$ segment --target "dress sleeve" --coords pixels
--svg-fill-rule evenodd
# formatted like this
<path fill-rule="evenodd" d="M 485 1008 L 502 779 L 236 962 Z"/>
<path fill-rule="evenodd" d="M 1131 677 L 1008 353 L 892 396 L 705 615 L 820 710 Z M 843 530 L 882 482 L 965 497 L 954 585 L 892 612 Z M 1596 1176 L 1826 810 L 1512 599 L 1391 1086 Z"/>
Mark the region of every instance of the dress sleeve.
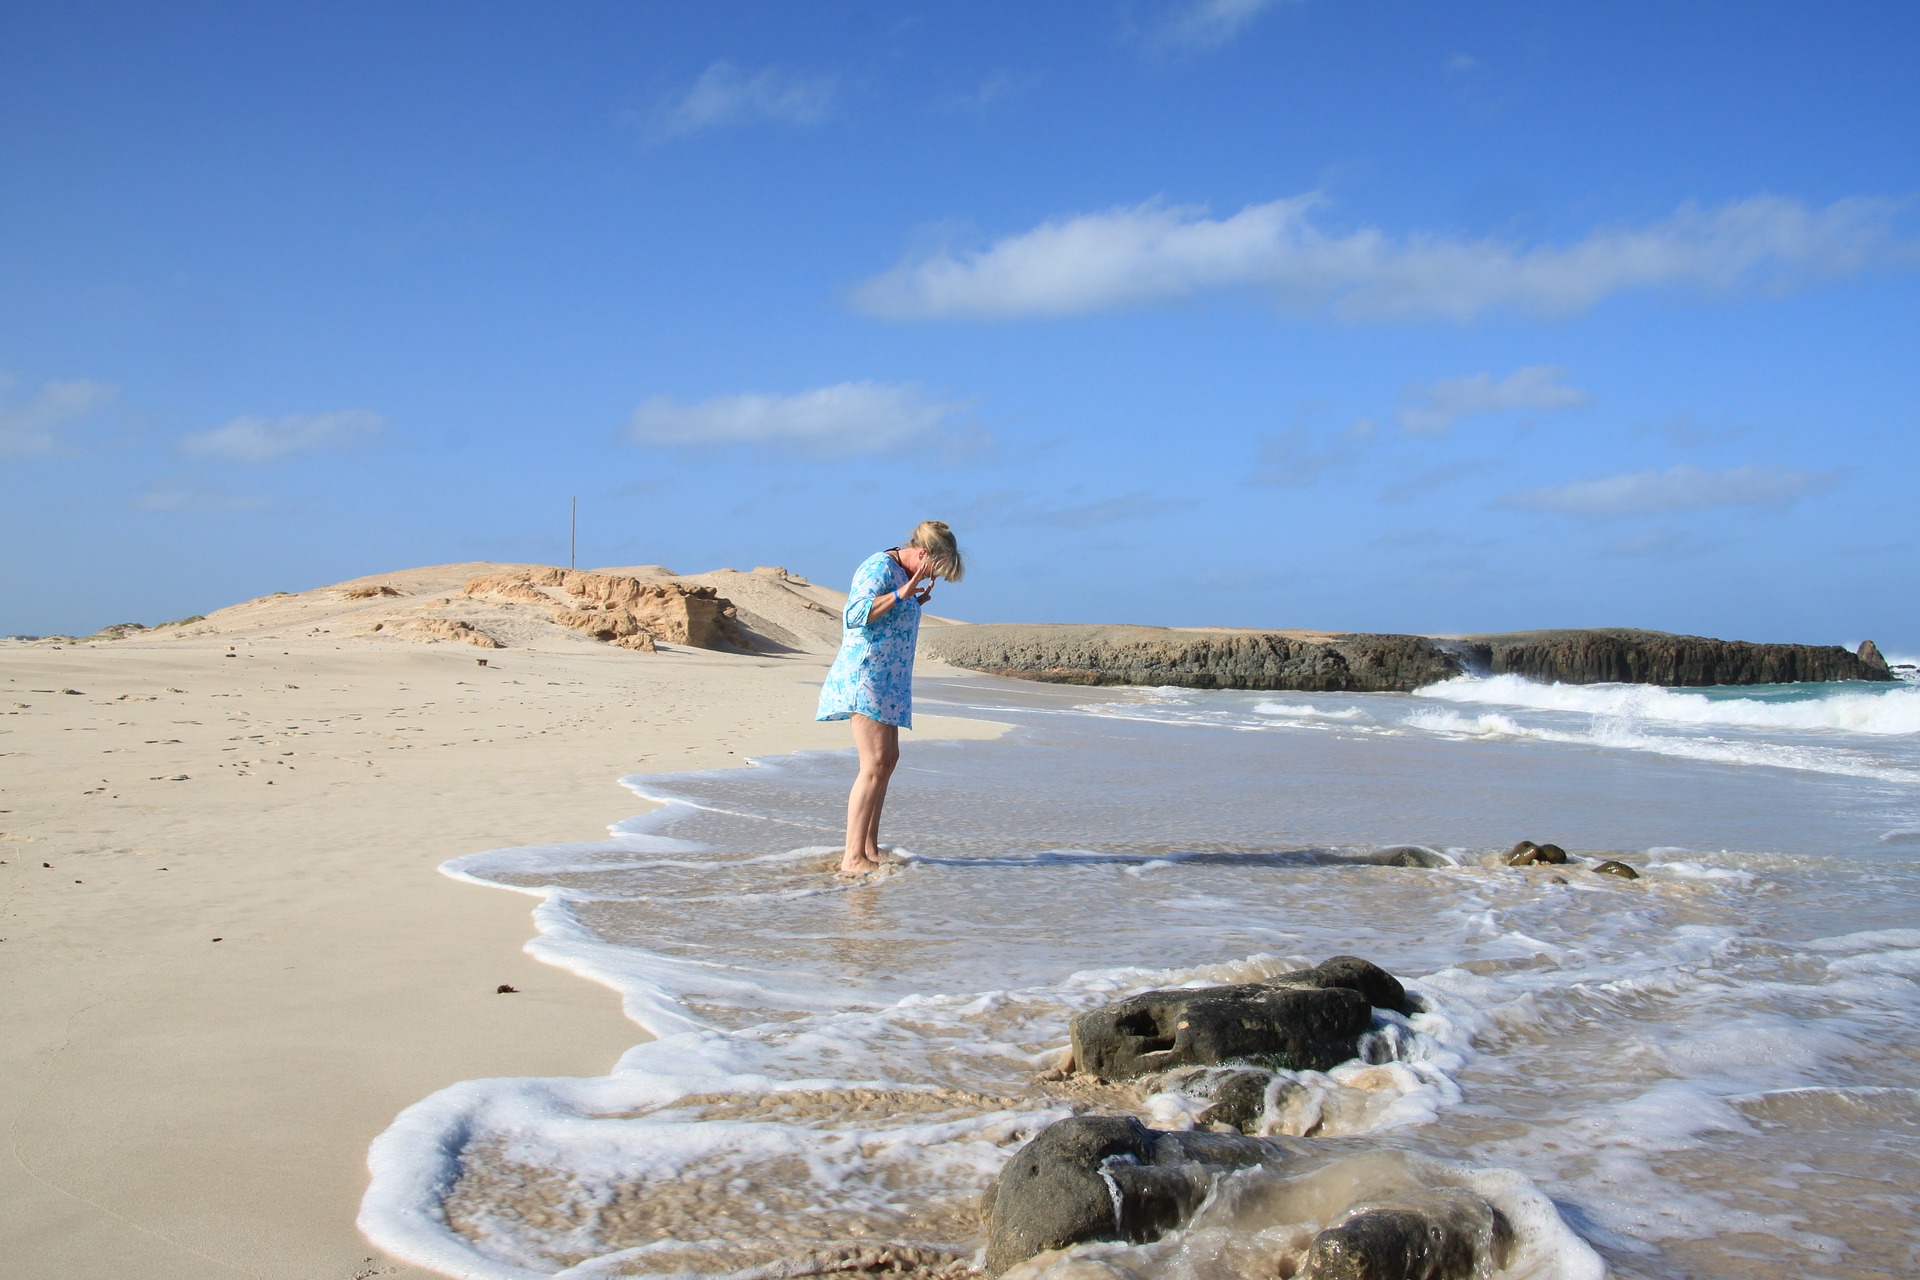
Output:
<path fill-rule="evenodd" d="M 892 576 L 889 570 L 891 562 L 887 556 L 881 554 L 868 558 L 856 572 L 843 613 L 843 626 L 848 628 L 865 627 L 873 604 L 879 595 L 888 590 Z"/>

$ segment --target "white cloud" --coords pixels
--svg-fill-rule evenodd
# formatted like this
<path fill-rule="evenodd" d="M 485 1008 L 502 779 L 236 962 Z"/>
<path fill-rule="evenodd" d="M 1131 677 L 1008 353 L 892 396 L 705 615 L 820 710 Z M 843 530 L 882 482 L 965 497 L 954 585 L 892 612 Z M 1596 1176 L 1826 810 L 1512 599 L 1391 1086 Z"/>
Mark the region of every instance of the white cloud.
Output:
<path fill-rule="evenodd" d="M 259 510 L 269 505 L 269 499 L 264 495 L 237 494 L 173 481 L 157 481 L 133 501 L 135 509 L 159 512 L 197 514 L 233 514 Z"/>
<path fill-rule="evenodd" d="M 33 398 L 20 405 L 0 405 L 0 457 L 49 454 L 57 447 L 59 434 L 101 409 L 119 393 L 116 387 L 82 379 L 46 382 Z"/>
<path fill-rule="evenodd" d="M 1709 209 L 1689 204 L 1667 218 L 1637 227 L 1602 227 L 1571 245 L 1534 245 L 1424 233 L 1396 237 L 1378 229 L 1330 230 L 1315 222 L 1318 193 L 1245 207 L 1226 218 L 1212 218 L 1200 207 L 1148 203 L 1054 220 L 972 252 L 938 251 L 909 260 L 858 287 L 853 302 L 866 311 L 888 318 L 989 320 L 1082 314 L 1162 303 L 1228 290 L 1263 291 L 1286 309 L 1364 319 L 1466 319 L 1503 308 L 1547 316 L 1578 313 L 1615 294 L 1665 288 L 1786 290 L 1884 265 L 1920 264 L 1920 242 L 1895 235 L 1896 201 L 1858 197 L 1817 209 L 1791 199 L 1763 195 Z"/>
<path fill-rule="evenodd" d="M 1489 373 L 1443 379 L 1411 389 L 1404 396 L 1399 418 L 1402 429 L 1415 434 L 1442 434 L 1459 418 L 1467 415 L 1506 411 L 1544 412 L 1579 407 L 1591 399 L 1585 390 L 1564 384 L 1567 371 L 1563 366 L 1526 366 L 1496 381 Z"/>
<path fill-rule="evenodd" d="M 810 76 L 767 68 L 748 76 L 727 61 L 716 61 L 683 93 L 662 104 L 651 121 L 651 135 L 658 141 L 690 135 L 707 129 L 756 120 L 804 126 L 819 123 L 829 112 L 837 84 L 832 76 Z"/>
<path fill-rule="evenodd" d="M 1841 471 L 1798 471 L 1772 466 L 1746 466 L 1715 472 L 1682 463 L 1665 471 L 1649 470 L 1532 489 L 1510 494 L 1498 500 L 1500 506 L 1584 516 L 1640 515 L 1735 507 L 1767 508 L 1784 511 L 1802 498 L 1831 487 L 1841 477 Z"/>
<path fill-rule="evenodd" d="M 192 454 L 250 463 L 268 463 L 296 453 L 351 446 L 370 439 L 381 431 L 385 421 L 380 414 L 365 410 L 348 410 L 310 415 L 292 414 L 275 419 L 253 416 L 238 417 L 217 428 L 191 434 L 181 440 L 181 449 Z"/>
<path fill-rule="evenodd" d="M 887 453 L 935 440 L 967 406 L 967 402 L 931 400 L 915 387 L 862 381 L 841 383 L 791 394 L 745 393 L 721 395 L 693 404 L 681 404 L 664 395 L 648 399 L 634 411 L 627 428 L 628 437 L 639 444 L 688 447 L 765 446 L 831 457 L 867 453 Z"/>
<path fill-rule="evenodd" d="M 1280 0 L 1186 0 L 1167 15 L 1156 33 L 1162 43 L 1193 48 L 1214 48 L 1229 42 L 1249 23 Z"/>

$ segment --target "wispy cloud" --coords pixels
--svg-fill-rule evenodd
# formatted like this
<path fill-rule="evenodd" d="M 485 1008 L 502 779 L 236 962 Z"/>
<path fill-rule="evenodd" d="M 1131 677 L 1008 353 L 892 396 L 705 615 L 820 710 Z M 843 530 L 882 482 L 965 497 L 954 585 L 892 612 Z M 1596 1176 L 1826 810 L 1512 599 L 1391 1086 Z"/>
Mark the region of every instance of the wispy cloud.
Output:
<path fill-rule="evenodd" d="M 1372 419 L 1362 417 L 1324 443 L 1305 427 L 1293 427 L 1263 440 L 1254 473 L 1248 477 L 1248 483 L 1286 487 L 1305 487 L 1318 482 L 1323 476 L 1346 468 L 1355 462 L 1377 433 L 1377 425 Z"/>
<path fill-rule="evenodd" d="M 1701 425 L 1685 414 L 1678 414 L 1657 423 L 1640 423 L 1630 429 L 1632 434 L 1639 436 L 1658 435 L 1674 445 L 1684 448 L 1691 448 L 1724 444 L 1752 433 L 1749 426 L 1739 424 L 1716 427 Z"/>
<path fill-rule="evenodd" d="M 1695 533 L 1666 528 L 1653 528 L 1638 531 L 1610 541 L 1601 548 L 1602 554 L 1624 558 L 1654 558 L 1664 560 L 1690 558 L 1720 547 L 1722 543 L 1718 540 Z"/>
<path fill-rule="evenodd" d="M 175 480 L 160 480 L 151 485 L 132 502 L 136 509 L 158 512 L 192 514 L 233 514 L 261 510 L 271 503 L 266 495 L 236 493 Z"/>
<path fill-rule="evenodd" d="M 1139 491 L 1102 499 L 1062 502 L 1053 497 L 1042 498 L 1026 492 L 999 491 L 983 494 L 963 505 L 961 515 L 970 526 L 1021 526 L 1067 530 L 1083 530 L 1145 519 L 1198 505 L 1194 500 L 1160 497 Z"/>
<path fill-rule="evenodd" d="M 1054 220 L 971 253 L 943 249 L 912 258 L 855 289 L 854 305 L 879 317 L 919 320 L 987 320 L 1074 315 L 1169 303 L 1225 291 L 1261 291 L 1287 310 L 1357 319 L 1471 319 L 1489 311 L 1508 310 L 1547 316 L 1576 314 L 1615 294 L 1666 288 L 1787 290 L 1880 267 L 1920 265 L 1920 242 L 1897 235 L 1893 222 L 1902 205 L 1886 199 L 1849 198 L 1819 209 L 1782 197 L 1760 196 L 1707 209 L 1689 203 L 1668 218 L 1636 227 L 1601 227 L 1570 245 L 1534 245 L 1424 233 L 1398 237 L 1376 228 L 1330 230 L 1315 219 L 1323 198 L 1313 193 L 1248 207 L 1226 218 L 1211 218 L 1203 207 L 1148 203 Z"/>
<path fill-rule="evenodd" d="M 889 453 L 936 440 L 969 406 L 968 402 L 931 399 L 914 385 L 862 381 L 841 383 L 786 395 L 752 392 L 723 395 L 686 405 L 662 395 L 648 399 L 634 411 L 627 426 L 628 439 L 643 445 L 686 447 L 762 446 L 826 457 Z"/>
<path fill-rule="evenodd" d="M 1664 470 L 1647 470 L 1519 491 L 1496 499 L 1497 506 L 1581 516 L 1613 516 L 1673 513 L 1716 508 L 1760 508 L 1784 511 L 1801 499 L 1834 486 L 1843 474 L 1840 470 L 1801 471 L 1771 466 L 1745 466 L 1717 472 L 1683 464 Z"/>
<path fill-rule="evenodd" d="M 706 130 L 753 121 L 767 121 L 796 126 L 815 125 L 828 116 L 837 87 L 834 76 L 791 73 L 770 67 L 747 75 L 728 61 L 716 61 L 688 88 L 663 101 L 646 123 L 651 140 L 663 141 L 695 134 Z"/>
<path fill-rule="evenodd" d="M 1033 89 L 1040 81 L 1039 74 L 1030 72 L 1020 73 L 1002 69 L 989 74 L 974 89 L 950 94 L 938 102 L 939 107 L 945 110 L 963 112 L 984 112 L 1023 95 Z"/>
<path fill-rule="evenodd" d="M 43 455 L 55 452 L 62 432 L 77 425 L 112 401 L 118 393 L 117 387 L 82 379 L 46 382 L 33 397 L 20 404 L 0 404 L 0 457 Z"/>
<path fill-rule="evenodd" d="M 1526 366 L 1498 380 L 1488 373 L 1443 379 L 1407 390 L 1399 414 L 1399 423 L 1408 433 L 1434 435 L 1445 433 L 1459 417 L 1502 411 L 1546 412 L 1583 406 L 1591 399 L 1585 390 L 1564 384 L 1568 372 L 1563 366 Z"/>
<path fill-rule="evenodd" d="M 1486 460 L 1467 458 L 1434 466 L 1404 477 L 1381 491 L 1380 497 L 1383 502 L 1401 504 L 1413 502 L 1458 480 L 1490 470 L 1492 465 Z"/>
<path fill-rule="evenodd" d="M 295 454 L 350 447 L 370 441 L 384 429 L 384 417 L 369 410 L 347 410 L 316 414 L 295 414 L 274 418 L 240 416 L 219 427 L 185 436 L 180 447 L 189 454 L 247 463 L 268 463 Z"/>
<path fill-rule="evenodd" d="M 1153 42 L 1166 46 L 1194 49 L 1208 49 L 1222 46 L 1237 37 L 1245 27 L 1261 14 L 1287 0 L 1184 0 L 1169 11 L 1153 31 Z"/>

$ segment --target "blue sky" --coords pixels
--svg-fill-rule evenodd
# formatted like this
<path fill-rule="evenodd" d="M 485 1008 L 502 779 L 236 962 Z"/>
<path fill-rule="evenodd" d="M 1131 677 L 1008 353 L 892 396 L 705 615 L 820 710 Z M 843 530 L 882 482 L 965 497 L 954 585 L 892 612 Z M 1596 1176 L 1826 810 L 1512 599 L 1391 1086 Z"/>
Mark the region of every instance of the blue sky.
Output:
<path fill-rule="evenodd" d="M 0 632 L 87 631 L 420 564 L 477 559 L 565 562 L 569 498 L 579 496 L 582 566 L 661 562 L 679 571 L 776 563 L 834 585 L 925 515 L 953 523 L 972 570 L 937 606 L 962 618 L 1450 631 L 1609 624 L 1920 651 L 1915 429 L 1920 393 L 1920 10 L 1910 5 L 1337 3 L 1333 0 L 1121 0 L 1057 5 L 648 4 L 6 5 L 0 28 Z"/>

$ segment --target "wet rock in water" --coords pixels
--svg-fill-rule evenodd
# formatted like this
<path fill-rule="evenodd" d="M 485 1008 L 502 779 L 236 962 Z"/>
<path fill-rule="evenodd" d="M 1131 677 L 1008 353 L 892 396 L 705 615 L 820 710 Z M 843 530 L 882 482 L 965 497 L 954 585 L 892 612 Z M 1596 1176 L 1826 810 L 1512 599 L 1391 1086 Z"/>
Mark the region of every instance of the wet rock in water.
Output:
<path fill-rule="evenodd" d="M 1359 957 L 1342 955 L 1333 957 L 1312 968 L 1280 974 L 1265 980 L 1265 985 L 1278 987 L 1345 988 L 1359 992 L 1372 1006 L 1389 1009 L 1402 1014 L 1410 1014 L 1415 1011 L 1401 983 L 1392 975 L 1375 964 Z"/>
<path fill-rule="evenodd" d="M 1504 1265 L 1514 1235 L 1504 1214 L 1468 1191 L 1448 1189 L 1425 1193 L 1391 1205 L 1362 1208 L 1315 1238 L 1299 1280 L 1465 1280 Z"/>
<path fill-rule="evenodd" d="M 1254 1133 L 1265 1115 L 1268 1090 L 1276 1078 L 1276 1073 L 1252 1068 L 1207 1069 L 1173 1074 L 1163 1084 L 1208 1101 L 1213 1104 L 1199 1117 L 1202 1123 L 1228 1126 L 1242 1133 Z"/>
<path fill-rule="evenodd" d="M 1359 1037 L 1371 1027 L 1373 1006 L 1409 1015 L 1415 1008 L 1398 980 L 1375 964 L 1354 956 L 1336 956 L 1311 969 L 1280 974 L 1261 982 L 1143 992 L 1074 1018 L 1072 1025 L 1073 1060 L 1078 1070 L 1103 1079 L 1123 1079 L 1185 1067 L 1247 1062 L 1277 1070 L 1324 1070 L 1357 1056 Z"/>
<path fill-rule="evenodd" d="M 1378 852 L 1365 860 L 1375 865 L 1427 869 L 1447 868 L 1453 865 L 1448 859 L 1434 851 L 1420 846 L 1409 845 L 1392 847 Z"/>
<path fill-rule="evenodd" d="M 1562 865 L 1567 862 L 1567 855 L 1563 848 L 1553 843 L 1537 844 L 1531 841 L 1521 841 L 1507 856 L 1507 866 L 1524 866 L 1545 864 Z"/>
<path fill-rule="evenodd" d="M 1631 880 L 1640 878 L 1638 872 L 1630 865 L 1617 860 L 1606 860 L 1592 867 L 1593 872 Z"/>
<path fill-rule="evenodd" d="M 1145 1243 L 1182 1224 L 1205 1198 L 1216 1173 L 1286 1159 L 1304 1149 L 1304 1143 L 1204 1133 L 1172 1133 L 1150 1129 L 1132 1117 L 1078 1116 L 1056 1122 L 1037 1135 L 1011 1159 L 984 1197 L 987 1225 L 986 1269 L 995 1276 L 1039 1253 L 1097 1239 Z"/>
<path fill-rule="evenodd" d="M 1263 982 L 1224 986 L 1144 992 L 1074 1018 L 1072 1025 L 1073 1059 L 1079 1070 L 1103 1079 L 1126 1079 L 1179 1067 L 1249 1061 L 1286 1070 L 1326 1070 L 1357 1055 L 1357 1040 L 1371 1024 L 1371 1005 L 1364 995 L 1347 987 L 1278 987 Z"/>

